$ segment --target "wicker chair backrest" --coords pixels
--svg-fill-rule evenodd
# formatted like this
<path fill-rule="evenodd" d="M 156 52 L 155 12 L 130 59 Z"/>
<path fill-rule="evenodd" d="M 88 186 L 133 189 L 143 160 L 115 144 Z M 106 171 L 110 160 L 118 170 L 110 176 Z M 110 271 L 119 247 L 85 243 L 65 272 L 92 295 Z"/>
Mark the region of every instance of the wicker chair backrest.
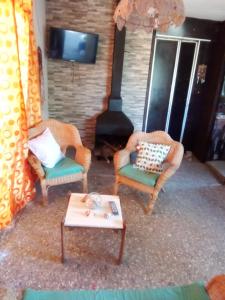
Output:
<path fill-rule="evenodd" d="M 170 146 L 170 150 L 167 156 L 167 157 L 166 161 L 170 162 L 175 159 L 175 155 L 176 157 L 177 163 L 180 164 L 183 154 L 183 148 L 182 144 L 173 140 L 170 136 L 170 135 L 163 131 L 155 131 L 150 133 L 140 132 L 136 132 L 131 135 L 126 146 L 126 150 L 130 152 L 130 153 L 136 151 L 136 147 L 138 143 L 138 142 L 143 141 L 150 143 L 164 144 Z"/>
<path fill-rule="evenodd" d="M 76 148 L 80 146 L 82 146 L 82 144 L 79 132 L 75 125 L 68 124 L 52 119 L 48 119 L 50 120 L 45 120 L 36 125 L 36 126 L 29 129 L 29 139 L 31 139 L 39 135 L 47 128 L 49 128 L 51 132 L 63 151 L 65 151 L 68 146 L 72 146 Z"/>

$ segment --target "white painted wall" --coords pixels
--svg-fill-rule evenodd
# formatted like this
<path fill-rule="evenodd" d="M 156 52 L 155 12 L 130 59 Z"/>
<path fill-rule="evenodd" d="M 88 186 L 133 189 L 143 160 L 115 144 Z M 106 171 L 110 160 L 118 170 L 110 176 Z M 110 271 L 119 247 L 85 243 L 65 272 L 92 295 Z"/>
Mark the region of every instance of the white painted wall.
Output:
<path fill-rule="evenodd" d="M 186 16 L 196 18 L 214 20 L 220 21 L 224 21 L 225 19 L 225 0 L 183 0 L 184 2 Z"/>
<path fill-rule="evenodd" d="M 48 117 L 48 88 L 47 67 L 47 59 L 45 45 L 46 20 L 46 11 L 45 0 L 33 0 L 33 13 L 34 29 L 36 37 L 36 43 L 38 48 L 38 45 L 41 49 L 42 51 L 42 55 L 44 86 L 44 101 L 42 104 L 42 115 L 43 119 L 49 118 Z"/>

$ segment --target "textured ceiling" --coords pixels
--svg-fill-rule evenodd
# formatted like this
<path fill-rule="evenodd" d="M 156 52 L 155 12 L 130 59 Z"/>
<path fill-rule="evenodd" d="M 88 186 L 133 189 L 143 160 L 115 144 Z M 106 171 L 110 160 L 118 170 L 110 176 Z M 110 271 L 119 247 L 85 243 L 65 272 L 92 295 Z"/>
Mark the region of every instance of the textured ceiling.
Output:
<path fill-rule="evenodd" d="M 184 0 L 185 10 L 186 16 L 191 17 L 197 18 L 214 20 L 223 21 L 225 20 L 225 0 Z"/>

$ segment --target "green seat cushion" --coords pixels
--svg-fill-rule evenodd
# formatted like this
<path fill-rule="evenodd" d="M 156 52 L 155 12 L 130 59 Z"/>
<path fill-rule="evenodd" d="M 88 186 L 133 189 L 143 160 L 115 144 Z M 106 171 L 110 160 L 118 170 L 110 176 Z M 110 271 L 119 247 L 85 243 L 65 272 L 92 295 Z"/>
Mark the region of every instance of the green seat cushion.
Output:
<path fill-rule="evenodd" d="M 51 168 L 43 167 L 45 172 L 46 178 L 47 179 L 51 179 L 61 177 L 68 175 L 77 174 L 75 173 L 80 173 L 84 172 L 84 167 L 79 164 L 78 164 L 73 160 L 67 157 L 65 157 L 56 164 L 55 167 Z"/>
<path fill-rule="evenodd" d="M 156 185 L 155 184 L 159 176 L 159 174 L 147 172 L 145 172 L 137 168 L 134 168 L 132 164 L 128 164 L 120 169 L 119 172 L 120 175 L 127 177 L 141 183 L 152 187 Z"/>
<path fill-rule="evenodd" d="M 39 291 L 28 289 L 25 291 L 23 300 L 209 300 L 208 296 L 202 283 L 194 283 L 186 286 L 172 287 L 151 289 L 135 290 L 95 290 L 89 291 L 85 290 L 77 291 L 73 290 L 69 291 Z"/>

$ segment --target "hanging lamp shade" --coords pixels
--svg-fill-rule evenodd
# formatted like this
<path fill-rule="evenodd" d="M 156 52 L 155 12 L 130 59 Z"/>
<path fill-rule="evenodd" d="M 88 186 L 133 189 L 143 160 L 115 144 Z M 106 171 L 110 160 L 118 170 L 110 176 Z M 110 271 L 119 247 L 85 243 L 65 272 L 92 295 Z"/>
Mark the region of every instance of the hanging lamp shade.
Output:
<path fill-rule="evenodd" d="M 134 31 L 139 28 L 143 29 L 147 32 L 152 32 L 152 30 L 157 29 L 162 32 L 166 32 L 170 26 L 179 26 L 184 22 L 185 18 L 184 7 L 183 0 L 121 0 L 117 6 L 114 15 L 114 20 L 117 26 L 120 31 L 125 26 L 132 31 Z"/>

